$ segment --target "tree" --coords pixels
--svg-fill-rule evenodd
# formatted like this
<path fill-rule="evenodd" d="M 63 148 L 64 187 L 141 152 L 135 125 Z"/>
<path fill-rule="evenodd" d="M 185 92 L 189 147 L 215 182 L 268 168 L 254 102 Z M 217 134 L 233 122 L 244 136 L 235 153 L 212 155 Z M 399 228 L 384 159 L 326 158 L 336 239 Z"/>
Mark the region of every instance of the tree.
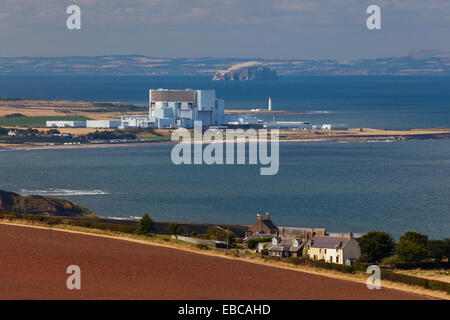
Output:
<path fill-rule="evenodd" d="M 428 235 L 422 234 L 415 232 L 409 231 L 400 237 L 398 242 L 396 246 L 396 252 L 399 259 L 404 262 L 410 263 L 419 262 L 426 258 L 428 253 L 427 251 L 428 239 Z"/>
<path fill-rule="evenodd" d="M 232 231 L 228 231 L 221 228 L 220 227 L 210 226 L 207 230 L 206 236 L 207 238 L 226 242 L 228 239 L 228 243 L 231 244 L 235 242 L 236 241 L 236 237 L 234 233 Z"/>
<path fill-rule="evenodd" d="M 361 253 L 367 256 L 367 261 L 373 263 L 377 262 L 381 262 L 382 258 L 388 257 L 392 254 L 395 246 L 393 239 L 391 235 L 387 233 L 378 231 L 372 231 L 367 233 L 360 238 L 359 243 L 361 249 Z"/>
<path fill-rule="evenodd" d="M 247 241 L 247 245 L 249 249 L 255 249 L 257 247 L 258 243 L 270 242 L 273 239 L 268 237 L 266 238 L 251 239 Z"/>
<path fill-rule="evenodd" d="M 51 129 L 47 131 L 47 134 L 50 135 L 60 134 L 60 131 L 56 129 Z"/>
<path fill-rule="evenodd" d="M 180 225 L 176 223 L 169 223 L 168 225 L 169 233 L 173 235 L 177 235 L 181 234 L 182 230 Z"/>
<path fill-rule="evenodd" d="M 436 262 L 440 262 L 445 257 L 450 257 L 450 239 L 446 238 L 448 239 L 440 240 L 432 240 L 428 241 L 427 249 L 428 253 L 428 257 L 435 260 Z"/>
<path fill-rule="evenodd" d="M 144 214 L 144 215 L 140 220 L 137 227 L 136 232 L 137 234 L 141 234 L 146 235 L 144 234 L 149 234 L 153 228 L 154 223 L 153 221 L 148 214 Z"/>

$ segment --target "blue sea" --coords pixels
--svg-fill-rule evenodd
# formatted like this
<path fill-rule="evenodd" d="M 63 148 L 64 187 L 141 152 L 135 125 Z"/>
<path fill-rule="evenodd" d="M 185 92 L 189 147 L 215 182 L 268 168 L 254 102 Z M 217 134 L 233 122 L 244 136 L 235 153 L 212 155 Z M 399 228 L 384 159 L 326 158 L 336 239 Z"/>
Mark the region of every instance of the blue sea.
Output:
<path fill-rule="evenodd" d="M 121 147 L 92 149 L 0 151 L 0 188 L 25 194 L 38 193 L 66 198 L 89 208 L 100 215 L 120 217 L 139 216 L 148 212 L 155 220 L 237 224 L 252 224 L 258 211 L 270 211 L 275 224 L 286 226 L 325 227 L 332 232 L 365 232 L 371 230 L 385 230 L 397 237 L 407 230 L 421 231 L 433 238 L 450 237 L 450 139 L 389 142 L 305 142 L 280 144 L 280 170 L 276 176 L 259 176 L 259 166 L 251 165 L 230 166 L 220 165 L 173 165 L 170 158 L 171 146 Z M 450 127 L 450 77 L 327 77 L 283 78 L 276 82 L 212 82 L 205 78 L 179 77 L 110 77 L 56 76 L 48 77 L 0 76 L 0 96 L 97 101 L 118 101 L 145 104 L 148 88 L 195 88 L 216 89 L 218 97 L 225 99 L 228 108 L 252 109 L 265 107 L 270 94 L 275 108 L 294 111 L 313 111 L 309 114 L 285 115 L 286 118 L 317 123 L 344 123 L 352 127 L 403 128 Z"/>
<path fill-rule="evenodd" d="M 310 114 L 277 116 L 279 121 L 292 120 L 316 123 L 326 123 L 345 124 L 351 127 L 366 127 L 387 129 L 427 128 L 443 126 L 450 127 L 450 76 L 374 76 L 282 77 L 279 81 L 267 82 L 226 82 L 212 81 L 205 77 L 156 77 L 134 76 L 0 76 L 0 97 L 24 97 L 38 99 L 60 99 L 84 101 L 115 101 L 137 103 L 143 106 L 148 105 L 148 92 L 149 88 L 194 89 L 215 89 L 217 97 L 224 99 L 228 109 L 242 109 L 267 108 L 268 97 L 271 96 L 274 110 L 313 112 Z"/>

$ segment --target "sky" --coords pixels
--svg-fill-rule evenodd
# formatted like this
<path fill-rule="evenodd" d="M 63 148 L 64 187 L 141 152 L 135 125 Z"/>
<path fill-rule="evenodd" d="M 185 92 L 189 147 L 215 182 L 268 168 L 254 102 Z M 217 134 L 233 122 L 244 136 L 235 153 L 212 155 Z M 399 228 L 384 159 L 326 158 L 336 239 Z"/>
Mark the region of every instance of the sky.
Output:
<path fill-rule="evenodd" d="M 208 57 L 334 59 L 345 60 L 397 56 L 410 50 L 433 49 L 450 50 L 450 0 L 444 0 L 278 0 L 0 0 L 0 57 L 41 56 L 83 56 L 125 54 L 140 54 L 155 57 Z M 66 8 L 73 3 L 81 8 L 81 30 L 68 30 L 66 26 Z M 381 9 L 381 30 L 369 30 L 366 26 L 368 5 L 378 5 Z"/>

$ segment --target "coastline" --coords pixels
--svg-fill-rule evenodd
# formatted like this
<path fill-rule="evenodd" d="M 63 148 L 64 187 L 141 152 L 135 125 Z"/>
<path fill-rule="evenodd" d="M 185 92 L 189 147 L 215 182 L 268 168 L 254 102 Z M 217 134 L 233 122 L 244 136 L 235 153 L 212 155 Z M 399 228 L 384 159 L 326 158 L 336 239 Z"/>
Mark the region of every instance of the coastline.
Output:
<path fill-rule="evenodd" d="M 202 250 L 194 246 L 181 243 L 172 243 L 161 241 L 156 239 L 133 235 L 128 235 L 116 232 L 109 232 L 101 230 L 84 228 L 80 227 L 71 229 L 67 226 L 61 226 L 55 225 L 53 230 L 62 232 L 103 238 L 107 238 L 146 245 L 174 249 L 183 251 L 212 257 L 220 259 L 239 261 L 246 263 L 265 266 L 280 269 L 289 270 L 301 273 L 320 276 L 332 279 L 337 279 L 362 284 L 366 284 L 366 277 L 359 275 L 352 276 L 332 271 L 319 270 L 308 267 L 300 266 L 294 266 L 281 262 L 267 262 L 262 260 L 245 258 L 239 256 L 227 255 L 226 253 L 218 251 Z M 383 287 L 389 289 L 397 290 L 414 294 L 422 295 L 426 297 L 448 300 L 449 298 L 445 292 L 434 291 L 413 286 L 383 280 Z M 32 224 L 34 223 L 27 224 L 16 221 L 11 222 L 0 221 L 0 225 L 6 225 L 49 230 L 48 228 L 41 225 Z"/>
<path fill-rule="evenodd" d="M 415 129 L 417 132 L 412 131 L 408 134 L 402 131 L 402 134 L 392 134 L 389 132 L 380 135 L 378 130 L 376 134 L 364 134 L 358 135 L 354 134 L 346 135 L 335 135 L 315 137 L 314 136 L 300 137 L 294 135 L 290 138 L 280 138 L 279 143 L 302 142 L 339 142 L 343 143 L 360 142 L 392 142 L 397 141 L 420 140 L 450 139 L 450 129 L 435 130 L 429 133 L 424 129 Z M 53 145 L 47 144 L 13 145 L 5 144 L 0 144 L 0 151 L 27 150 L 42 150 L 65 149 L 81 149 L 102 148 L 125 147 L 133 147 L 164 146 L 178 144 L 178 141 L 157 141 L 122 143 L 103 143 L 81 144 L 74 144 L 70 145 L 56 144 Z M 203 141 L 202 144 L 209 144 Z M 193 143 L 199 143 L 194 140 Z M 250 141 L 246 138 L 246 142 Z"/>

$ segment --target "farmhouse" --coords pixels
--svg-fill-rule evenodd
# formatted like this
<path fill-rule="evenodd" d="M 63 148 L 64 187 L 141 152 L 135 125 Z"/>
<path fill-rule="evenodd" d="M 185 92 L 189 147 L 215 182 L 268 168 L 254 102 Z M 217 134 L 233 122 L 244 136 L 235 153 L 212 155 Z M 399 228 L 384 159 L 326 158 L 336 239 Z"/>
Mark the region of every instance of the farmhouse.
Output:
<path fill-rule="evenodd" d="M 358 242 L 354 238 L 351 232 L 348 237 L 344 238 L 343 236 L 334 237 L 326 236 L 318 236 L 316 235 L 309 239 L 305 247 L 307 248 L 309 258 L 316 260 L 323 260 L 327 262 L 342 264 L 351 264 L 362 255 L 360 249 Z"/>
<path fill-rule="evenodd" d="M 259 211 L 257 214 L 257 218 L 255 223 L 251 226 L 249 228 L 245 235 L 245 240 L 249 239 L 252 235 L 256 233 L 263 234 L 266 236 L 269 235 L 274 236 L 278 236 L 279 231 L 277 226 L 274 224 L 270 218 L 270 214 L 267 210 L 265 219 L 263 219 L 261 214 Z"/>
<path fill-rule="evenodd" d="M 306 239 L 293 238 L 289 238 L 273 237 L 271 245 L 267 246 L 268 255 L 272 256 L 276 256 L 285 258 L 290 257 L 301 257 L 303 252 L 303 248 L 306 242 Z"/>

